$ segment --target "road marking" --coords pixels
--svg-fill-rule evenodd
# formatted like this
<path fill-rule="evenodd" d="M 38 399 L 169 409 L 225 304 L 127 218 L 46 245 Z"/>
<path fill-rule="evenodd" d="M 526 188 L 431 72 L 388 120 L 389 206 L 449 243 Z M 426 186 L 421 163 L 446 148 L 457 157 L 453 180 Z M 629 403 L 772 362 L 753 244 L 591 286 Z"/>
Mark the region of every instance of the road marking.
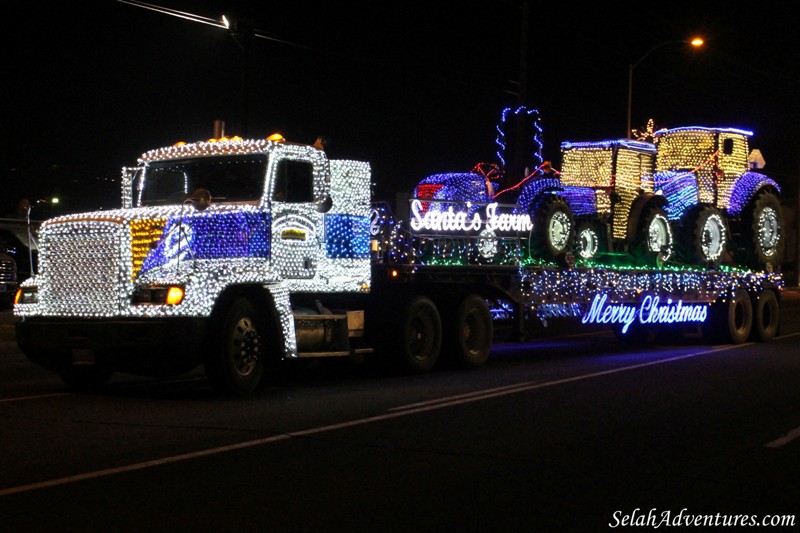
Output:
<path fill-rule="evenodd" d="M 765 444 L 764 446 L 768 448 L 778 448 L 783 446 L 787 444 L 800 437 L 800 427 L 797 427 L 777 439 L 776 439 Z"/>
<path fill-rule="evenodd" d="M 70 395 L 71 393 L 64 392 L 60 393 L 55 393 L 38 395 L 30 396 L 17 397 L 7 398 L 0 399 L 0 403 L 4 403 L 20 401 L 37 399 L 55 397 Z"/>
<path fill-rule="evenodd" d="M 419 413 L 538 389 L 591 379 L 599 377 L 677 361 L 738 348 L 752 343 L 735 345 L 726 345 L 684 355 L 575 376 L 546 382 L 530 382 L 444 398 L 439 402 L 423 402 L 406 406 L 401 410 L 349 421 L 237 443 L 229 445 L 137 463 L 18 486 L 0 490 L 0 497 L 119 474 L 126 473 L 264 445 L 287 440 L 297 437 L 303 437 L 392 419 Z"/>
<path fill-rule="evenodd" d="M 486 389 L 458 395 L 446 397 L 410 404 L 389 409 L 390 412 L 395 411 L 399 411 L 416 408 L 422 406 L 442 404 L 447 404 L 455 400 L 459 400 L 465 398 L 483 397 L 494 392 L 507 391 L 526 390 L 530 385 L 538 383 L 536 381 L 527 382 L 490 389 Z"/>

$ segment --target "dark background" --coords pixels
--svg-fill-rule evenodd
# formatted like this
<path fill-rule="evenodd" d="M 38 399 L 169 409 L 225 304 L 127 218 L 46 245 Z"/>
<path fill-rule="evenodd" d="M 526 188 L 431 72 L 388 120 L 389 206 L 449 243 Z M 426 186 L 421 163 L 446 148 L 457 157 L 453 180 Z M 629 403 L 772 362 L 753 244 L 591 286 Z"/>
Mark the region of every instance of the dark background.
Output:
<path fill-rule="evenodd" d="M 766 1 L 747 5 L 716 1 L 660 3 L 617 1 L 586 7 L 585 2 L 529 2 L 526 20 L 521 0 L 464 2 L 332 2 L 328 3 L 158 0 L 157 5 L 217 20 L 223 13 L 273 39 L 255 38 L 251 46 L 247 105 L 242 104 L 243 48 L 229 31 L 112 0 L 46 4 L 18 1 L 7 7 L 3 34 L 4 70 L 2 177 L 3 214 L 13 209 L 19 198 L 61 198 L 59 212 L 118 207 L 120 169 L 151 148 L 212 137 L 214 120 L 225 120 L 225 134 L 263 137 L 279 131 L 289 140 L 312 143 L 319 134 L 328 137 L 330 157 L 366 160 L 372 164 L 376 196 L 390 199 L 431 173 L 469 170 L 476 162 L 497 160 L 496 129 L 503 108 L 525 104 L 539 111 L 544 157 L 558 165 L 560 142 L 620 138 L 626 135 L 628 66 L 646 56 L 634 70 L 633 127 L 642 127 L 653 117 L 657 128 L 694 125 L 738 127 L 754 131 L 751 148 L 760 148 L 767 162 L 764 172 L 782 184 L 784 196 L 795 196 L 800 169 L 800 105 L 800 39 L 796 30 L 800 20 L 793 2 Z M 702 34 L 707 44 L 701 49 L 666 42 L 688 39 Z M 522 35 L 528 42 L 524 58 L 520 54 Z M 48 215 L 43 203 L 33 215 Z"/>

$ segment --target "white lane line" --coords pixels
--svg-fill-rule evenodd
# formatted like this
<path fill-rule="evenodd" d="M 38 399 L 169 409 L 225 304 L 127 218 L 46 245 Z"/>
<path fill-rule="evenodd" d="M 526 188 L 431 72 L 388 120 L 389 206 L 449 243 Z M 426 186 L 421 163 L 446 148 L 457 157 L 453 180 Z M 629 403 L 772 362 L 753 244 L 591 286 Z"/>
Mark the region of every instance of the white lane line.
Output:
<path fill-rule="evenodd" d="M 776 439 L 765 444 L 764 447 L 771 448 L 778 448 L 783 446 L 787 444 L 800 437 L 800 426 L 791 430 L 787 433 L 777 439 Z"/>
<path fill-rule="evenodd" d="M 30 396 L 17 397 L 7 398 L 0 399 L 0 403 L 16 402 L 17 401 L 31 400 L 45 398 L 56 397 L 70 395 L 71 393 L 64 392 L 62 393 L 55 393 L 38 395 Z"/>
<path fill-rule="evenodd" d="M 389 409 L 390 412 L 411 409 L 422 406 L 444 403 L 464 398 L 469 398 L 477 396 L 482 396 L 488 393 L 511 390 L 523 389 L 538 382 L 532 381 L 530 382 L 526 382 L 489 389 L 480 390 L 453 396 L 439 398 L 396 407 Z"/>
<path fill-rule="evenodd" d="M 589 379 L 672 362 L 746 346 L 741 345 L 728 345 L 660 360 L 621 367 L 547 382 L 523 384 L 507 388 L 489 389 L 477 395 L 462 395 L 448 401 L 431 405 L 424 404 L 414 408 L 324 426 L 213 448 L 107 469 L 84 473 L 0 490 L 0 497 L 92 479 L 136 471 L 249 448 L 287 440 L 294 437 L 308 436 L 392 419 L 410 415 L 517 393 Z"/>

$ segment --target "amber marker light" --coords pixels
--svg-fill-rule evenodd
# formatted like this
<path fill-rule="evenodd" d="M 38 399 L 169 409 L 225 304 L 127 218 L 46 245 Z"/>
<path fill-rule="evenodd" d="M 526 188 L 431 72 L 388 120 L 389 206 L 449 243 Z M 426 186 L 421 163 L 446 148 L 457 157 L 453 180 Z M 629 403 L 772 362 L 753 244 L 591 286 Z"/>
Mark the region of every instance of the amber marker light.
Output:
<path fill-rule="evenodd" d="M 184 297 L 184 288 L 176 286 L 171 286 L 168 290 L 166 298 L 166 304 L 171 305 L 176 305 L 181 303 Z"/>
<path fill-rule="evenodd" d="M 14 305 L 17 305 L 20 301 L 22 297 L 22 290 L 21 288 L 17 290 L 14 297 Z"/>

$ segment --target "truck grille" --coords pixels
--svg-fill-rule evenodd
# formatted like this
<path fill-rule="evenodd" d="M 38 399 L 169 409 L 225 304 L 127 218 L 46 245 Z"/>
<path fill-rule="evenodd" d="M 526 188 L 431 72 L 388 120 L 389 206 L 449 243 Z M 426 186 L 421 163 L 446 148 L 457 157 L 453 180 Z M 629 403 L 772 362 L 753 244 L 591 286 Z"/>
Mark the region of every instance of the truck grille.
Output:
<path fill-rule="evenodd" d="M 102 220 L 68 220 L 47 226 L 41 233 L 42 259 L 42 274 L 46 281 L 42 288 L 41 301 L 46 307 L 46 314 L 62 314 L 90 316 L 111 316 L 119 313 L 122 302 L 127 298 L 131 267 L 130 244 L 125 238 L 130 238 L 122 221 L 110 218 Z"/>

